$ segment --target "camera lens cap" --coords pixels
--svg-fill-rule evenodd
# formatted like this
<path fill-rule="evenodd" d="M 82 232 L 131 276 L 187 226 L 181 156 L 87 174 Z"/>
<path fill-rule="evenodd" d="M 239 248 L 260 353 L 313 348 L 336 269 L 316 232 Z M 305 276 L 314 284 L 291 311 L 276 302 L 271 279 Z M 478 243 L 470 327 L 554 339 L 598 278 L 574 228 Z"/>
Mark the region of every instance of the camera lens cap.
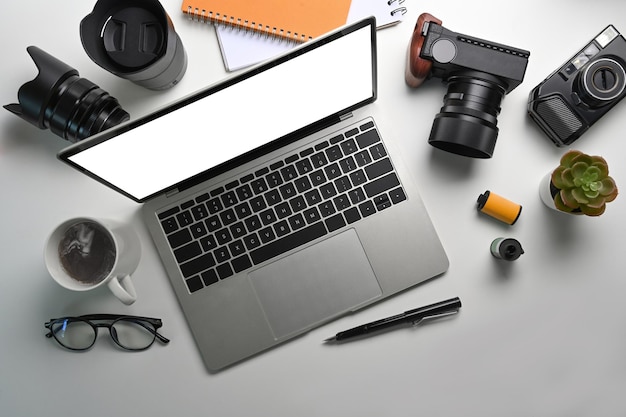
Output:
<path fill-rule="evenodd" d="M 162 25 L 154 14 L 145 8 L 133 7 L 127 7 L 118 10 L 107 19 L 102 29 L 102 39 L 106 53 L 114 63 L 122 67 L 134 70 L 143 68 L 151 64 L 160 57 L 165 45 L 166 37 Z"/>

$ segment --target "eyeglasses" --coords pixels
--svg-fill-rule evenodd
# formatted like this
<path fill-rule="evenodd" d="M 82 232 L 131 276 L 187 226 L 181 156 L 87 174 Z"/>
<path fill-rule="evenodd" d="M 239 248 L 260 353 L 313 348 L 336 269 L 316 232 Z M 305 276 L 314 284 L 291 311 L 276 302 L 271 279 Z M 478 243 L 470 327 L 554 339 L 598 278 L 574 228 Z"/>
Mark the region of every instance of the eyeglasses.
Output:
<path fill-rule="evenodd" d="M 165 344 L 170 341 L 156 331 L 163 325 L 161 319 L 124 315 L 96 314 L 73 317 L 67 317 L 52 319 L 43 325 L 51 331 L 45 336 L 49 338 L 53 337 L 59 344 L 68 349 L 76 351 L 82 351 L 90 349 L 95 343 L 99 327 L 105 327 L 109 329 L 110 336 L 119 347 L 131 351 L 140 351 L 149 348 L 156 339 Z"/>

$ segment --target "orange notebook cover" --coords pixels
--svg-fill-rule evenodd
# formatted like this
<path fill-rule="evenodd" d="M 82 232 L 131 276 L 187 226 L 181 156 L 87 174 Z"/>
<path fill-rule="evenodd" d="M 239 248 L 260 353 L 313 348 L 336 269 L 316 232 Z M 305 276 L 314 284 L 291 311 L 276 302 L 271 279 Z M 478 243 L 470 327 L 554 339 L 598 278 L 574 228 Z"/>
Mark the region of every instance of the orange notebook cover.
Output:
<path fill-rule="evenodd" d="M 183 0 L 181 10 L 192 18 L 218 24 L 228 25 L 296 41 L 303 42 L 321 35 L 346 23 L 351 1 L 352 0 L 204 0 Z"/>

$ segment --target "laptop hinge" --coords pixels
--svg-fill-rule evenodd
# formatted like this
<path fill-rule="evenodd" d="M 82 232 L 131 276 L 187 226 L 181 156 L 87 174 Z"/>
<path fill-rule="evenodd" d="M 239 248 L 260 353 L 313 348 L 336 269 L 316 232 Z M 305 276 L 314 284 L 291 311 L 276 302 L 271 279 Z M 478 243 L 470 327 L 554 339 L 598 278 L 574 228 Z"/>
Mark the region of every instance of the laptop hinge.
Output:
<path fill-rule="evenodd" d="M 172 197 L 174 195 L 178 194 L 179 192 L 178 188 L 175 188 L 165 193 L 166 198 Z"/>
<path fill-rule="evenodd" d="M 348 112 L 340 116 L 340 121 L 344 121 L 353 116 L 352 112 Z"/>

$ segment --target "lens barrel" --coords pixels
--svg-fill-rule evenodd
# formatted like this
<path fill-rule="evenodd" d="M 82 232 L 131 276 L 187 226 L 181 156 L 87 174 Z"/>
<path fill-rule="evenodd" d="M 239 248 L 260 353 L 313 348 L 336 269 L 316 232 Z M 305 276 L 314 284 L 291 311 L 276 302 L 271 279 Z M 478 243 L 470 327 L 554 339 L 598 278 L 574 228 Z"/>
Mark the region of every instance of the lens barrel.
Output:
<path fill-rule="evenodd" d="M 579 76 L 581 98 L 592 107 L 600 107 L 610 103 L 622 94 L 626 86 L 626 73 L 622 65 L 614 59 L 606 58 L 602 58 L 590 63 Z"/>
<path fill-rule="evenodd" d="M 170 88 L 177 84 L 185 74 L 187 66 L 187 56 L 181 40 L 174 28 L 173 23 L 161 4 L 156 0 L 99 0 L 94 7 L 93 11 L 80 22 L 80 36 L 85 52 L 97 65 L 122 78 L 127 79 L 140 86 L 154 90 L 162 90 Z"/>
<path fill-rule="evenodd" d="M 506 93 L 506 85 L 499 79 L 488 74 L 477 72 L 469 71 L 452 75 L 447 79 L 448 85 L 447 92 L 444 98 L 444 105 L 436 116 L 430 134 L 429 143 L 436 148 L 460 155 L 477 158 L 490 158 L 493 154 L 498 134 L 497 117 L 500 112 L 500 105 Z"/>
<path fill-rule="evenodd" d="M 21 86 L 18 92 L 18 98 L 19 104 L 10 104 L 3 107 L 30 123 L 42 129 L 49 128 L 54 134 L 74 143 L 130 119 L 129 114 L 121 108 L 118 101 L 91 81 L 80 77 L 78 71 L 35 46 L 29 46 L 27 50 L 39 70 L 37 77 Z"/>

